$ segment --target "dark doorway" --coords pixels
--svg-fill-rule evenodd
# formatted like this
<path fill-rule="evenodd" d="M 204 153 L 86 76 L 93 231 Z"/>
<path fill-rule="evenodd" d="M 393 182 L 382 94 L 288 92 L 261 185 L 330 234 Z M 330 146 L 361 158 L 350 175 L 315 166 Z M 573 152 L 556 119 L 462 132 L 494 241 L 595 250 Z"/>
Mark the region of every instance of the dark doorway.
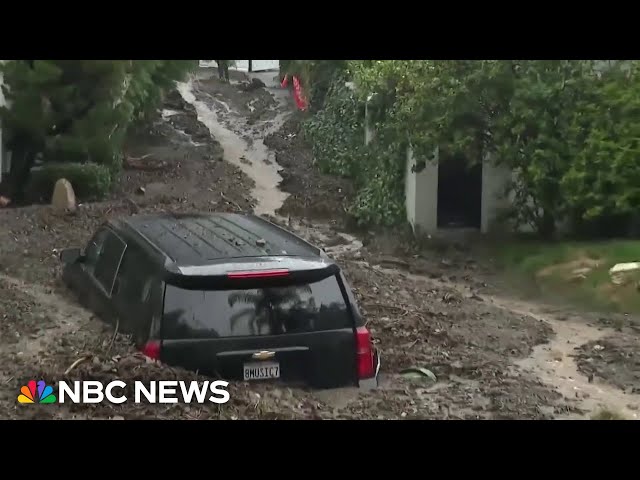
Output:
<path fill-rule="evenodd" d="M 470 167 L 465 157 L 458 154 L 458 156 L 441 156 L 438 168 L 438 195 L 437 218 L 438 228 L 481 228 L 482 175 L 482 163 Z"/>

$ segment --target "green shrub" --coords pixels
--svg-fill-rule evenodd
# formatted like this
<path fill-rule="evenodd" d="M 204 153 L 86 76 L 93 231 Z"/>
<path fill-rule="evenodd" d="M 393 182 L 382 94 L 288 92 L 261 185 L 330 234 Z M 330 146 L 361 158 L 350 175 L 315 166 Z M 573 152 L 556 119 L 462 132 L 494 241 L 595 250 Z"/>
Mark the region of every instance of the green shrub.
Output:
<path fill-rule="evenodd" d="M 360 225 L 378 225 L 391 226 L 404 221 L 404 184 L 403 179 L 406 144 L 385 141 L 385 131 L 377 132 L 376 140 L 365 147 L 365 104 L 345 83 L 347 78 L 344 72 L 338 72 L 326 93 L 323 108 L 304 123 L 304 135 L 311 143 L 314 160 L 322 172 L 342 176 L 354 180 L 356 188 L 356 197 L 348 209 Z"/>
<path fill-rule="evenodd" d="M 0 71 L 4 76 L 3 94 L 12 108 L 0 107 L 0 114 L 8 148 L 14 152 L 11 175 L 7 176 L 12 197 L 20 199 L 36 158 L 40 157 L 46 162 L 93 163 L 106 166 L 113 175 L 120 171 L 122 146 L 127 133 L 134 122 L 143 118 L 158 106 L 166 90 L 172 87 L 174 81 L 183 79 L 187 72 L 197 66 L 197 61 L 187 60 L 10 60 L 0 65 Z M 96 191 L 98 197 L 103 191 Z M 103 181 L 95 185 L 101 187 Z"/>
<path fill-rule="evenodd" d="M 77 200 L 88 201 L 101 199 L 109 193 L 112 182 L 111 172 L 107 166 L 91 163 L 48 163 L 32 171 L 27 188 L 28 198 L 33 201 L 43 201 L 48 202 L 51 198 L 55 184 L 61 177 L 66 179 L 72 184 Z"/>

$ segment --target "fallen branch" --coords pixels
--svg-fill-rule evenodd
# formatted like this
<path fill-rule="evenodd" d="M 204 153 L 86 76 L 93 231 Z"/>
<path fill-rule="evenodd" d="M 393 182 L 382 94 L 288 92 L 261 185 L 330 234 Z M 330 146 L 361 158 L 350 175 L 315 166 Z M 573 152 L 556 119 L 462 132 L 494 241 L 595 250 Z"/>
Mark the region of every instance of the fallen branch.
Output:
<path fill-rule="evenodd" d="M 125 157 L 123 161 L 123 165 L 125 169 L 129 169 L 149 171 L 155 171 L 164 170 L 168 167 L 167 163 L 163 161 L 155 163 L 151 163 L 143 162 L 143 160 L 151 156 L 151 154 L 149 154 L 139 157 Z"/>
<path fill-rule="evenodd" d="M 125 161 L 133 160 L 134 161 L 138 161 L 143 160 L 151 156 L 151 154 L 148 154 L 138 157 L 125 156 Z"/>
<path fill-rule="evenodd" d="M 116 338 L 118 334 L 119 324 L 119 319 L 117 319 L 117 321 L 114 333 L 108 346 L 106 352 L 108 353 L 111 349 Z"/>
<path fill-rule="evenodd" d="M 220 192 L 220 194 L 223 200 L 229 204 L 233 206 L 239 211 L 243 210 L 242 209 L 239 205 L 226 197 L 223 192 Z"/>
<path fill-rule="evenodd" d="M 68 375 L 72 370 L 85 361 L 89 360 L 92 357 L 89 355 L 78 358 L 64 373 L 64 375 Z"/>

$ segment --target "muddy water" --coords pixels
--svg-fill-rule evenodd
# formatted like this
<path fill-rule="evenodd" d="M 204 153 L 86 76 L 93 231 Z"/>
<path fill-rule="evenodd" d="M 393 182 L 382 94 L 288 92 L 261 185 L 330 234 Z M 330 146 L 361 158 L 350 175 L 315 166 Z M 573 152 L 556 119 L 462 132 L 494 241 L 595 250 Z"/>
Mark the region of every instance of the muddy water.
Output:
<path fill-rule="evenodd" d="M 538 314 L 529 307 L 525 312 L 509 301 L 506 307 L 515 312 L 530 315 L 551 324 L 555 332 L 555 337 L 550 343 L 535 347 L 531 356 L 517 363 L 520 367 L 536 374 L 543 382 L 554 385 L 559 392 L 568 398 L 574 398 L 578 400 L 580 407 L 588 412 L 592 412 L 603 408 L 617 412 L 629 419 L 639 419 L 638 413 L 630 409 L 627 405 L 640 405 L 640 395 L 628 394 L 616 388 L 600 383 L 595 379 L 592 384 L 579 370 L 573 358 L 575 349 L 586 343 L 602 338 L 606 332 L 582 323 L 579 319 L 571 319 L 560 321 L 552 317 Z M 583 418 L 579 415 L 572 414 L 563 418 Z M 502 306 L 499 300 L 493 302 L 498 306 Z"/>
<path fill-rule="evenodd" d="M 594 380 L 590 383 L 588 378 L 580 372 L 574 359 L 575 350 L 586 343 L 597 340 L 605 336 L 607 332 L 588 325 L 584 320 L 576 316 L 570 316 L 565 319 L 560 320 L 551 314 L 545 313 L 543 306 L 527 302 L 487 295 L 478 295 L 485 301 L 497 307 L 519 315 L 526 315 L 549 324 L 553 328 L 555 335 L 549 343 L 535 346 L 530 357 L 515 362 L 516 366 L 535 375 L 544 383 L 551 386 L 568 399 L 575 401 L 579 409 L 583 410 L 585 414 L 574 413 L 555 417 L 559 419 L 580 419 L 589 418 L 590 414 L 600 409 L 607 409 L 621 414 L 628 419 L 640 419 L 638 412 L 629 408 L 629 405 L 640 405 L 640 395 L 627 393 L 617 388 Z M 407 274 L 409 278 L 456 290 L 462 295 L 470 293 L 466 286 L 443 282 L 413 274 Z M 382 270 L 394 271 L 380 268 Z"/>
<path fill-rule="evenodd" d="M 251 145 L 236 132 L 222 124 L 223 117 L 233 112 L 229 106 L 220 101 L 215 101 L 208 103 L 196 97 L 197 87 L 193 78 L 186 82 L 178 84 L 178 90 L 186 102 L 194 106 L 199 119 L 209 130 L 214 138 L 219 141 L 224 150 L 224 158 L 239 168 L 254 181 L 255 185 L 250 193 L 257 203 L 253 211 L 259 215 L 276 215 L 276 211 L 281 207 L 288 195 L 277 187 L 283 179 L 279 173 L 280 168 L 274 160 L 274 154 L 263 144 L 263 138 L 254 138 Z M 278 128 L 284 120 L 284 114 L 280 114 L 273 122 L 268 131 L 263 136 Z"/>

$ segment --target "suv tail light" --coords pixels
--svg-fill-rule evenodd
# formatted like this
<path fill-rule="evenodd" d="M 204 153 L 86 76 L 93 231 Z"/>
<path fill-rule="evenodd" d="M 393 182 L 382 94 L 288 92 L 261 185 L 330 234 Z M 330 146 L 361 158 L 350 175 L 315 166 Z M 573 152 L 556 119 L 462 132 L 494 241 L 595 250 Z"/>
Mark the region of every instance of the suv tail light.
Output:
<path fill-rule="evenodd" d="M 161 342 L 157 340 L 152 340 L 144 344 L 141 350 L 144 355 L 154 360 L 159 360 L 161 351 Z"/>
<path fill-rule="evenodd" d="M 356 341 L 357 357 L 358 375 L 359 379 L 366 379 L 375 376 L 375 362 L 373 345 L 370 333 L 366 327 L 358 327 L 356 330 Z"/>

